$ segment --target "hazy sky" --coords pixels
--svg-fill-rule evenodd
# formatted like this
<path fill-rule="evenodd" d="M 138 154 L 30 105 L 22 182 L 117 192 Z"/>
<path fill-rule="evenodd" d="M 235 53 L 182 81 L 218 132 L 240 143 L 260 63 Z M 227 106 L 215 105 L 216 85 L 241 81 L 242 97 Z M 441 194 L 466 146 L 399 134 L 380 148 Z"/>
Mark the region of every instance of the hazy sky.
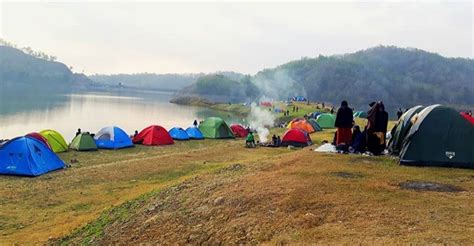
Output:
<path fill-rule="evenodd" d="M 473 3 L 469 1 L 452 3 L 439 3 L 425 2 L 411 3 L 391 2 L 383 3 L 367 2 L 349 3 L 345 2 L 283 3 L 174 3 L 152 2 L 76 2 L 72 3 L 58 2 L 0 2 L 0 36 L 9 41 L 57 56 L 59 60 L 74 67 L 74 71 L 88 74 L 99 73 L 120 73 L 151 72 L 162 73 L 209 72 L 231 70 L 246 73 L 252 73 L 306 56 L 310 57 L 351 52 L 382 44 L 419 48 L 451 57 L 473 57 Z"/>

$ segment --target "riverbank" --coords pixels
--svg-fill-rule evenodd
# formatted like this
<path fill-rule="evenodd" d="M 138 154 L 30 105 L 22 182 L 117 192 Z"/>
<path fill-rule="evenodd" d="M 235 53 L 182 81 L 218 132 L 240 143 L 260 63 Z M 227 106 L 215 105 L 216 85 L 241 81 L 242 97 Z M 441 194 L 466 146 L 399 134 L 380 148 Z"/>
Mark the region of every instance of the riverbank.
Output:
<path fill-rule="evenodd" d="M 103 244 L 119 243 L 126 244 L 169 242 L 198 244 L 223 242 L 232 243 L 309 243 L 313 242 L 343 244 L 358 242 L 375 244 L 403 242 L 473 244 L 473 233 L 468 233 L 473 217 L 474 205 L 470 202 L 474 189 L 474 173 L 470 170 L 438 168 L 399 167 L 396 158 L 317 153 L 312 150 L 323 141 L 332 139 L 335 130 L 325 130 L 310 135 L 315 145 L 303 149 L 267 148 L 245 149 L 243 139 L 227 140 L 209 140 L 177 142 L 173 145 L 152 147 L 140 146 L 116 151 L 78 152 L 70 151 L 59 156 L 72 167 L 35 178 L 7 177 L 0 178 L 0 234 L 2 243 Z M 408 189 L 402 185 L 410 181 L 432 182 L 457 188 L 452 190 L 426 191 Z M 302 104 L 297 116 L 315 110 Z M 273 127 L 271 134 L 281 135 L 286 129 Z M 248 108 L 242 105 L 215 105 L 229 110 L 233 107 Z"/>

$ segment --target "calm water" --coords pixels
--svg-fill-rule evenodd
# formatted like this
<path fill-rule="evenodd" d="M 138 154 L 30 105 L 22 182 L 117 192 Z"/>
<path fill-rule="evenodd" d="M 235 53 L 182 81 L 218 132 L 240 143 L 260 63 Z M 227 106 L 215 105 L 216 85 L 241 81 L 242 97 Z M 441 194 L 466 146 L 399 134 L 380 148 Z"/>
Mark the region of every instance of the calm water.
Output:
<path fill-rule="evenodd" d="M 245 120 L 226 114 L 198 107 L 182 106 L 169 103 L 172 94 L 164 92 L 119 92 L 113 93 L 90 93 L 58 95 L 32 100 L 18 98 L 11 100 L 0 100 L 0 139 L 7 139 L 44 129 L 54 129 L 58 131 L 69 141 L 73 138 L 78 127 L 85 131 L 96 132 L 101 128 L 107 126 L 119 126 L 130 134 L 136 130 L 140 130 L 150 125 L 155 124 L 163 126 L 168 130 L 173 127 L 180 127 L 185 128 L 192 125 L 195 119 L 200 120 L 212 116 L 219 116 L 226 120 L 229 124 L 235 122 L 244 122 Z"/>

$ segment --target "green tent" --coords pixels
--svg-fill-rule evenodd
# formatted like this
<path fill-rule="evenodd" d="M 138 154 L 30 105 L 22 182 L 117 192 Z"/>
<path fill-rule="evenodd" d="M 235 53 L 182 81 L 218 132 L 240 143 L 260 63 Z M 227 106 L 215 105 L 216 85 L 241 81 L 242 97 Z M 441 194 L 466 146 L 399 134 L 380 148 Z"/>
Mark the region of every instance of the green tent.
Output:
<path fill-rule="evenodd" d="M 313 127 L 315 131 L 322 131 L 322 130 L 321 126 L 317 123 L 315 119 L 311 119 L 307 120 L 312 126 Z"/>
<path fill-rule="evenodd" d="M 335 120 L 335 115 L 327 113 L 322 113 L 324 114 L 320 114 L 317 118 L 316 121 L 319 125 L 320 127 L 324 129 L 325 128 L 334 128 Z"/>
<path fill-rule="evenodd" d="M 48 142 L 51 147 L 52 150 L 56 153 L 62 152 L 66 152 L 68 150 L 68 146 L 64 138 L 61 134 L 54 130 L 44 130 L 39 133 L 48 141 Z"/>
<path fill-rule="evenodd" d="M 97 146 L 94 140 L 90 134 L 86 133 L 82 133 L 82 134 L 77 135 L 72 141 L 69 147 L 72 149 L 79 151 L 97 150 Z"/>
<path fill-rule="evenodd" d="M 403 147 L 400 153 L 400 164 L 405 165 L 430 166 L 438 166 L 464 168 L 474 168 L 474 125 L 464 118 L 455 110 L 448 107 L 437 105 L 432 105 L 419 112 L 414 119 L 415 121 L 409 131 L 405 138 Z"/>
<path fill-rule="evenodd" d="M 223 119 L 216 117 L 211 117 L 206 119 L 199 125 L 199 129 L 202 133 L 205 138 L 234 138 L 234 136 L 231 130 L 228 125 L 227 125 Z"/>
<path fill-rule="evenodd" d="M 421 111 L 424 107 L 420 106 L 415 106 L 406 111 L 400 118 L 395 126 L 391 129 L 391 137 L 387 148 L 390 153 L 394 155 L 398 155 L 403 145 L 403 142 L 410 129 L 412 125 L 412 119 L 417 113 Z"/>
<path fill-rule="evenodd" d="M 353 117 L 356 118 L 367 118 L 367 112 L 363 111 L 357 111 L 353 113 Z"/>

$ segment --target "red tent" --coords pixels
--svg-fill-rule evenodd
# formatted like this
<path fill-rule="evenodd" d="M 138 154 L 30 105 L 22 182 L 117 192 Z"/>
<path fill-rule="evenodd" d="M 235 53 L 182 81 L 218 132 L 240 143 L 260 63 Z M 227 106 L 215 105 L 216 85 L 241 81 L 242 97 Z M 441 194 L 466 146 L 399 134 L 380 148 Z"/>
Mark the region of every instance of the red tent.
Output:
<path fill-rule="evenodd" d="M 152 125 L 144 129 L 138 134 L 134 137 L 132 141 L 136 144 L 151 145 L 164 145 L 173 144 L 174 142 L 172 138 L 166 129 L 160 126 L 156 125 Z"/>
<path fill-rule="evenodd" d="M 248 132 L 244 127 L 239 124 L 232 124 L 230 127 L 233 133 L 236 137 L 240 137 L 244 138 L 247 137 L 248 133 Z"/>
<path fill-rule="evenodd" d="M 272 105 L 272 103 L 267 101 L 265 102 L 261 102 L 260 105 L 264 107 L 271 107 Z"/>
<path fill-rule="evenodd" d="M 471 116 L 466 113 L 462 112 L 461 111 L 461 115 L 468 121 L 472 124 L 474 124 L 474 117 Z"/>
<path fill-rule="evenodd" d="M 281 146 L 286 146 L 290 145 L 298 147 L 304 147 L 309 145 L 312 144 L 311 141 L 309 134 L 302 130 L 297 128 L 293 128 L 288 130 L 283 134 Z"/>
<path fill-rule="evenodd" d="M 26 136 L 34 138 L 40 141 L 46 145 L 50 150 L 51 148 L 51 147 L 48 142 L 47 139 L 46 139 L 40 134 L 36 132 L 33 132 L 26 135 Z"/>

